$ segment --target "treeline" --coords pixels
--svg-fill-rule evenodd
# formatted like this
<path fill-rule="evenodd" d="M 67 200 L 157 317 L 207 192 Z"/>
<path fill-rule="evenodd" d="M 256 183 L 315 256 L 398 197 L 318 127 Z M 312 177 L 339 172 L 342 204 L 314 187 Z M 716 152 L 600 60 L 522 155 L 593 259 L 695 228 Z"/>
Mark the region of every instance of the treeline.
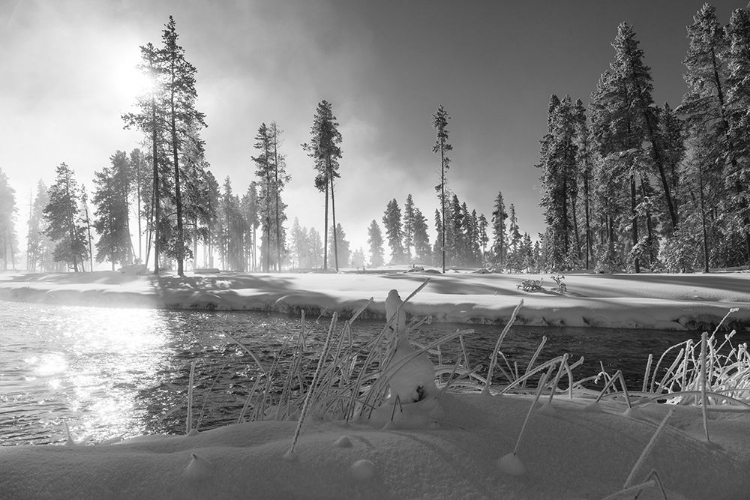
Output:
<path fill-rule="evenodd" d="M 602 73 L 587 109 L 581 101 L 552 95 L 548 109 L 548 131 L 541 141 L 540 167 L 543 190 L 542 203 L 547 229 L 541 239 L 544 267 L 549 270 L 586 269 L 639 272 L 643 270 L 683 271 L 747 265 L 750 261 L 750 105 L 750 16 L 745 8 L 733 11 L 728 26 L 720 25 L 712 5 L 705 4 L 694 17 L 694 23 L 688 27 L 689 48 L 685 60 L 687 90 L 679 107 L 654 104 L 652 78 L 632 26 L 622 22 L 613 43 L 615 57 L 608 70 Z"/>

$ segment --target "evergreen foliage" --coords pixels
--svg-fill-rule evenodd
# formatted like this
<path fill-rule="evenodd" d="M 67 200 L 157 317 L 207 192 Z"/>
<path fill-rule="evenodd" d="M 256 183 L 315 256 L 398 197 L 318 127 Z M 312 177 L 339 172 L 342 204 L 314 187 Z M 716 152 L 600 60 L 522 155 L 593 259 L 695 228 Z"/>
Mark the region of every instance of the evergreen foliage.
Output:
<path fill-rule="evenodd" d="M 450 117 L 441 104 L 432 118 L 432 125 L 436 132 L 436 141 L 432 149 L 433 153 L 439 153 L 441 158 L 441 173 L 440 182 L 435 188 L 438 193 L 442 216 L 440 224 L 440 228 L 445 229 L 447 226 L 446 207 L 447 203 L 446 192 L 446 173 L 450 164 L 450 159 L 446 153 L 453 149 L 451 144 L 448 142 L 449 136 L 449 132 L 447 129 L 447 123 Z M 440 239 L 440 243 L 439 247 L 441 256 L 442 271 L 445 272 L 446 266 L 446 231 L 439 231 Z"/>
<path fill-rule="evenodd" d="M 44 216 L 44 209 L 49 203 L 49 196 L 47 187 L 42 180 L 38 181 L 36 193 L 30 211 L 30 215 L 28 223 L 27 246 L 27 270 L 30 272 L 49 272 L 54 271 L 59 264 L 54 261 L 53 255 L 54 243 L 46 234 L 46 230 L 48 225 Z"/>
<path fill-rule="evenodd" d="M 15 268 L 15 254 L 18 248 L 17 234 L 15 228 L 15 222 L 17 211 L 15 191 L 10 185 L 6 175 L 0 168 L 0 258 L 3 262 L 3 269 L 8 269 L 9 263 L 11 268 Z"/>
<path fill-rule="evenodd" d="M 81 196 L 81 190 L 74 176 L 74 172 L 65 163 L 61 163 L 56 169 L 56 181 L 48 190 L 49 201 L 43 212 L 47 226 L 45 233 L 55 244 L 53 255 L 55 262 L 65 262 L 76 272 L 83 271 L 83 262 L 88 256 L 86 227 L 80 210 Z"/>
<path fill-rule="evenodd" d="M 339 145 L 342 141 L 342 137 L 338 129 L 339 125 L 332 111 L 332 104 L 324 100 L 318 104 L 311 129 L 311 143 L 305 143 L 301 146 L 314 161 L 314 168 L 317 172 L 314 182 L 317 189 L 325 194 L 324 250 L 323 265 L 326 270 L 328 264 L 327 251 L 329 199 L 330 194 L 334 235 L 336 230 L 335 212 L 334 179 L 341 176 L 338 172 L 339 162 L 343 153 Z M 334 264 L 337 271 L 338 269 L 337 242 L 334 236 Z"/>
<path fill-rule="evenodd" d="M 384 257 L 383 238 L 381 230 L 374 218 L 368 228 L 368 242 L 370 259 L 369 262 L 370 267 L 381 267 L 384 263 Z"/>
<path fill-rule="evenodd" d="M 132 259 L 129 214 L 129 198 L 132 180 L 131 167 L 128 155 L 122 151 L 117 151 L 110 159 L 110 165 L 106 166 L 100 171 L 95 172 L 94 182 L 96 189 L 92 200 L 95 206 L 95 215 L 94 226 L 100 238 L 96 244 L 97 251 L 95 260 L 100 263 L 106 260 L 110 261 L 114 271 L 116 262 L 123 265 L 132 263 Z"/>
<path fill-rule="evenodd" d="M 392 199 L 388 204 L 382 219 L 391 253 L 391 264 L 401 264 L 405 263 L 405 254 L 403 244 L 403 234 L 401 210 L 396 199 Z"/>

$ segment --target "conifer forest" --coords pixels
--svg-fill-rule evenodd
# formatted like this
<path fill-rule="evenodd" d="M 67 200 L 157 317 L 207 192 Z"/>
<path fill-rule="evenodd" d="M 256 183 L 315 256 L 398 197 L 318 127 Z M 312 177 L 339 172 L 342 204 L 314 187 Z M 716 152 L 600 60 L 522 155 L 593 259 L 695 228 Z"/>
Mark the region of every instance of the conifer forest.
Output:
<path fill-rule="evenodd" d="M 545 232 L 531 235 L 520 226 L 512 195 L 498 184 L 491 213 L 484 215 L 471 206 L 471 193 L 456 193 L 451 187 L 452 176 L 470 175 L 469 166 L 451 162 L 454 148 L 463 147 L 450 135 L 454 127 L 449 111 L 436 101 L 433 115 L 424 117 L 425 127 L 432 126 L 434 142 L 412 145 L 432 152 L 436 176 L 414 189 L 404 200 L 383 192 L 382 212 L 367 214 L 367 247 L 353 248 L 336 214 L 354 207 L 336 206 L 340 178 L 347 175 L 345 160 L 346 137 L 341 134 L 335 103 L 323 99 L 300 111 L 299 119 L 310 125 L 309 137 L 302 145 L 284 142 L 284 123 L 260 122 L 246 152 L 247 168 L 255 173 L 250 185 L 233 185 L 231 177 L 216 179 L 206 158 L 207 145 L 201 135 L 212 119 L 200 111 L 196 80 L 200 75 L 181 44 L 176 20 L 169 16 L 159 39 L 141 46 L 139 70 L 151 83 L 147 91 L 133 97 L 133 111 L 122 114 L 122 127 L 140 132 L 142 142 L 101 159 L 102 168 L 84 184 L 62 157 L 59 165 L 50 165 L 51 186 L 39 180 L 27 212 L 0 167 L 0 259 L 4 270 L 26 266 L 30 272 L 87 271 L 100 264 L 114 269 L 142 264 L 155 274 L 168 269 L 178 274 L 202 268 L 265 272 L 378 268 L 385 265 L 434 266 L 445 272 L 448 268 L 480 268 L 496 272 L 687 272 L 750 266 L 750 9 L 735 9 L 728 19 L 719 19 L 711 4 L 704 4 L 688 27 L 683 65 L 685 88 L 681 103 L 655 103 L 652 75 L 634 25 L 621 23 L 612 42 L 612 62 L 591 85 L 591 96 L 550 95 L 547 108 L 547 132 L 541 137 L 537 164 L 515 166 L 538 173 Z M 303 227 L 285 203 L 286 189 L 292 182 L 307 185 L 322 201 L 318 227 Z M 309 162 L 304 180 L 288 175 L 287 159 L 290 148 L 302 148 Z M 429 190 L 435 205 L 417 207 L 412 194 Z"/>

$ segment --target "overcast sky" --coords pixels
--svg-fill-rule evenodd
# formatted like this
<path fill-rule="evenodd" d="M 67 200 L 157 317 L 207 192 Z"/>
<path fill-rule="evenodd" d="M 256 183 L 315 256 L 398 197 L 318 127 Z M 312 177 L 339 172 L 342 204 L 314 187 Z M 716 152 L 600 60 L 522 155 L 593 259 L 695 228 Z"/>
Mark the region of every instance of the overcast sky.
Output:
<path fill-rule="evenodd" d="M 500 190 L 507 204 L 516 206 L 521 231 L 535 236 L 545 228 L 539 204 L 539 141 L 546 130 L 546 108 L 551 93 L 587 101 L 613 57 L 612 41 L 620 21 L 632 23 L 653 75 L 656 103 L 677 106 L 685 90 L 683 60 L 687 49 L 686 28 L 703 2 L 699 0 L 454 1 L 270 0 L 0 0 L 0 165 L 17 191 L 21 240 L 25 239 L 29 195 L 39 179 L 51 186 L 57 164 L 65 162 L 75 170 L 77 179 L 91 190 L 94 171 L 104 168 L 113 152 L 139 146 L 141 134 L 123 130 L 121 114 L 132 109 L 138 86 L 139 47 L 149 42 L 160 45 L 163 26 L 173 14 L 187 59 L 197 68 L 198 109 L 206 114 L 206 156 L 219 183 L 230 175 L 235 193 L 244 193 L 254 177 L 252 141 L 261 123 L 275 120 L 282 130 L 290 180 L 284 195 L 290 223 L 297 217 L 302 225 L 323 231 L 324 196 L 313 188 L 314 169 L 299 145 L 309 140 L 311 122 L 319 100 L 331 101 L 344 140 L 336 198 L 337 217 L 353 247 L 367 248 L 367 227 L 373 218 L 380 224 L 387 202 L 394 197 L 402 208 L 409 192 L 434 229 L 433 214 L 438 205 L 434 187 L 439 181 L 439 160 L 431 151 L 435 138 L 430 118 L 441 103 L 448 112 L 452 162 L 448 175 L 449 187 L 470 207 L 490 219 L 494 200 Z M 747 6 L 745 1 L 714 1 L 721 23 L 726 24 L 733 9 Z"/>

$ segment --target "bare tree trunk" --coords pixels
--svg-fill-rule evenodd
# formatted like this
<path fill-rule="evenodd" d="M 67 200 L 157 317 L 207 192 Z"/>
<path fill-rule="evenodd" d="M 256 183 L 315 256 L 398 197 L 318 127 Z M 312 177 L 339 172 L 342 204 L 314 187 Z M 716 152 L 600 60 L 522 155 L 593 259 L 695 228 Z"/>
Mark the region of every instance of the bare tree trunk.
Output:
<path fill-rule="evenodd" d="M 441 200 L 442 222 L 441 244 L 442 258 L 442 271 L 444 275 L 446 271 L 445 258 L 446 227 L 445 206 L 445 167 L 444 144 L 444 139 L 441 138 L 441 144 L 440 148 L 441 154 Z"/>
<path fill-rule="evenodd" d="M 327 256 L 328 224 L 328 207 L 329 187 L 329 183 L 326 179 L 325 198 L 325 212 L 324 235 L 324 243 L 323 247 L 324 252 L 323 267 L 324 271 L 327 270 Z M 326 175 L 330 174 L 330 167 L 326 168 Z M 330 157 L 328 160 L 328 163 L 330 165 Z"/>
<path fill-rule="evenodd" d="M 634 248 L 638 243 L 638 228 L 637 223 L 636 200 L 636 186 L 634 173 L 631 171 L 630 177 L 631 199 L 632 232 L 632 242 Z M 635 273 L 640 273 L 640 263 L 637 255 L 634 255 L 634 261 Z"/>
<path fill-rule="evenodd" d="M 704 268 L 705 273 L 710 273 L 709 264 L 708 241 L 708 236 L 706 220 L 704 196 L 703 175 L 703 170 L 699 162 L 698 168 L 699 170 L 699 195 L 701 214 L 701 218 L 703 238 Z"/>
<path fill-rule="evenodd" d="M 589 194 L 589 185 L 588 172 L 586 172 L 584 176 L 584 204 L 585 214 L 586 236 L 586 269 L 590 269 L 590 259 L 592 251 L 592 237 L 590 223 Z"/>
<path fill-rule="evenodd" d="M 334 176 L 332 175 L 330 176 L 331 188 L 331 198 L 333 226 L 332 225 L 333 231 L 334 255 L 334 261 L 336 272 L 340 271 L 339 270 L 338 261 L 337 236 L 337 232 L 335 214 L 335 209 L 334 186 Z"/>

